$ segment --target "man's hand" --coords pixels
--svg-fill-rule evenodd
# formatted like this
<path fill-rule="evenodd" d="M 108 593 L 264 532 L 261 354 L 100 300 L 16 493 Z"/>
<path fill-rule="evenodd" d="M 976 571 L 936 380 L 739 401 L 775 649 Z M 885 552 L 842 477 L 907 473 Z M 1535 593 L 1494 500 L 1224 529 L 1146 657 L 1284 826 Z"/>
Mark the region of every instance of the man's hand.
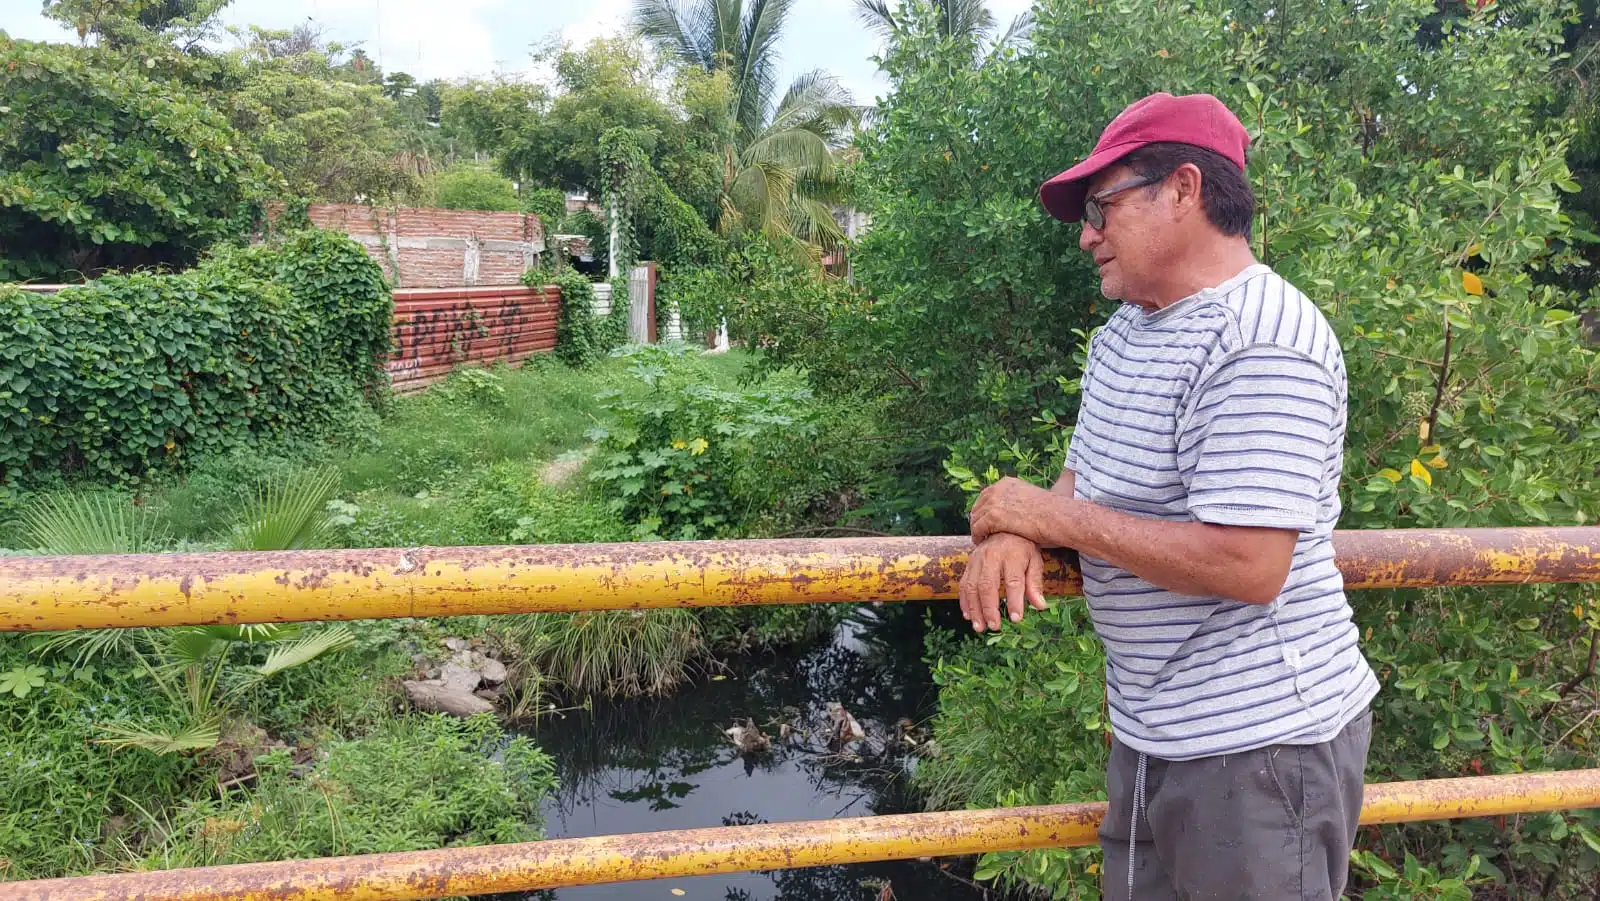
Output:
<path fill-rule="evenodd" d="M 1044 513 L 1049 506 L 1060 501 L 1061 495 L 1013 477 L 1006 477 L 983 490 L 969 515 L 972 540 L 980 546 L 992 535 L 1008 533 L 1028 539 L 1036 545 L 1047 544 L 1044 533 Z"/>
<path fill-rule="evenodd" d="M 1039 547 L 1032 540 L 1007 532 L 1000 532 L 993 535 L 974 548 L 969 557 L 958 591 L 963 617 L 972 624 L 975 631 L 999 630 L 1002 626 L 998 599 L 1003 585 L 1012 622 L 1021 622 L 1026 604 L 1037 610 L 1046 610 L 1042 586 L 1043 560 Z"/>

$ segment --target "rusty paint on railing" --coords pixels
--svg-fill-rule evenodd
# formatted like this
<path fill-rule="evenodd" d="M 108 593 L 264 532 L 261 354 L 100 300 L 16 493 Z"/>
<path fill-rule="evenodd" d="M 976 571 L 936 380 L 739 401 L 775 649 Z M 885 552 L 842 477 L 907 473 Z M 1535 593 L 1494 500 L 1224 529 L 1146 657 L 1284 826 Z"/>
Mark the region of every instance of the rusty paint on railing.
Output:
<path fill-rule="evenodd" d="M 0 884 L 0 901 L 331 901 L 338 899 L 402 901 L 628 881 L 714 875 L 741 872 L 1095 844 L 1103 802 L 990 810 L 958 811 L 657 832 L 488 846 L 97 876 Z M 1374 824 L 1515 814 L 1600 806 L 1600 770 L 1571 771 L 1368 785 L 1361 822 Z"/>
<path fill-rule="evenodd" d="M 568 545 L 0 558 L 0 631 L 23 631 L 570 611 L 866 601 L 921 601 L 953 598 L 971 545 L 965 536 Z M 1600 581 L 1600 526 L 1583 528 L 1345 531 L 1334 536 L 1337 561 L 1350 588 Z M 1057 596 L 1079 594 L 1082 582 L 1070 555 L 1053 554 L 1046 565 L 1046 591 Z"/>

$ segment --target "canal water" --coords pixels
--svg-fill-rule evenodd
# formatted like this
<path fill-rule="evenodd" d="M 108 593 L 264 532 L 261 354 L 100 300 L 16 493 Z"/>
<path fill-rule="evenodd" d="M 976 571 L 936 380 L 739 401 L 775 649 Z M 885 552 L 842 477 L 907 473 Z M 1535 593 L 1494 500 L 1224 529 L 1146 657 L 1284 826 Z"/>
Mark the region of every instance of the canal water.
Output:
<path fill-rule="evenodd" d="M 829 639 L 805 650 L 746 658 L 665 699 L 638 699 L 566 713 L 563 718 L 542 720 L 534 733 L 540 746 L 555 758 L 561 787 L 543 809 L 547 836 L 555 838 L 906 813 L 921 809 L 908 784 L 937 694 L 924 661 L 921 605 L 859 606 Z M 565 888 L 537 896 L 558 901 L 842 901 L 975 901 L 996 896 L 970 883 L 973 858 L 877 863 Z M 766 753 L 742 754 L 724 731 L 749 720 L 773 741 Z M 841 747 L 834 739 L 840 708 L 855 718 L 866 738 Z"/>

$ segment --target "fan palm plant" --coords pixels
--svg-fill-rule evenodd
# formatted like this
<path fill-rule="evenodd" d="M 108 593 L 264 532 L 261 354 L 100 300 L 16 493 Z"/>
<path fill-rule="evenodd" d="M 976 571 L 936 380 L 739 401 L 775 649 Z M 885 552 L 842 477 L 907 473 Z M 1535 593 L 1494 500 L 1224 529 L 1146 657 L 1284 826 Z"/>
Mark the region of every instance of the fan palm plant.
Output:
<path fill-rule="evenodd" d="M 122 723 L 105 726 L 103 742 L 120 747 L 140 747 L 161 754 L 208 749 L 219 741 L 222 721 L 238 696 L 272 676 L 354 643 L 354 635 L 344 625 L 307 629 L 296 625 L 266 624 L 144 629 L 78 630 L 51 635 L 40 647 L 40 653 L 76 651 L 75 666 L 109 654 L 130 657 L 180 713 L 179 724 L 170 728 Z M 24 536 L 33 547 L 55 555 L 141 553 L 165 550 L 171 539 L 161 519 L 145 508 L 106 494 L 78 492 L 40 499 L 24 510 L 21 521 Z M 328 468 L 312 468 L 259 484 L 226 542 L 232 550 L 285 550 L 322 546 L 332 524 L 326 508 L 338 487 L 338 471 Z M 271 643 L 271 647 L 262 663 L 229 666 L 235 644 Z"/>
<path fill-rule="evenodd" d="M 834 154 L 847 140 L 860 115 L 849 94 L 834 77 L 818 69 L 798 76 L 781 95 L 777 78 L 777 43 L 796 0 L 691 0 L 687 8 L 672 0 L 636 0 L 634 21 L 637 31 L 664 55 L 683 65 L 727 78 L 729 98 L 725 133 L 723 187 L 718 227 L 725 234 L 749 228 L 826 248 L 843 238 L 828 205 L 838 199 Z"/>
<path fill-rule="evenodd" d="M 253 551 L 290 550 L 318 547 L 326 543 L 332 523 L 327 508 L 339 487 L 339 472 L 331 466 L 301 470 L 286 478 L 266 480 L 257 485 L 254 497 L 246 506 L 240 522 L 234 527 L 230 540 L 232 549 Z"/>
<path fill-rule="evenodd" d="M 65 492 L 34 499 L 22 510 L 20 520 L 23 536 L 31 547 L 58 555 L 148 553 L 163 549 L 170 541 L 170 535 L 161 519 L 145 507 L 108 492 Z"/>
<path fill-rule="evenodd" d="M 299 625 L 262 625 L 185 627 L 161 630 L 142 630 L 142 647 L 136 645 L 132 653 L 138 665 L 181 713 L 180 723 L 173 728 L 122 723 L 103 726 L 105 737 L 99 741 L 116 747 L 139 747 L 160 754 L 207 749 L 219 743 L 222 721 L 237 697 L 272 676 L 354 643 L 354 636 L 344 624 L 304 631 Z M 263 663 L 229 668 L 230 650 L 236 643 L 252 644 L 262 642 L 273 644 Z"/>

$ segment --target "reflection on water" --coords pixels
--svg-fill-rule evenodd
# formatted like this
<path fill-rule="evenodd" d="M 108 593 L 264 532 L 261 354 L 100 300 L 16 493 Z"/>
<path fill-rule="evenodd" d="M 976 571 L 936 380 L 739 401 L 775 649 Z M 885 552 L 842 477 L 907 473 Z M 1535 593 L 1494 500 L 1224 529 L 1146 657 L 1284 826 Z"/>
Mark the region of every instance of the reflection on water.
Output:
<path fill-rule="evenodd" d="M 562 788 L 545 804 L 546 832 L 553 838 L 902 813 L 921 809 L 908 791 L 907 776 L 916 763 L 911 743 L 899 739 L 908 729 L 916 742 L 920 727 L 933 714 L 936 695 L 922 658 L 921 605 L 858 608 L 828 642 L 801 653 L 757 658 L 666 699 L 629 701 L 540 723 L 535 733 L 540 746 L 555 757 Z M 972 860 L 889 862 L 571 888 L 539 893 L 541 898 L 568 901 L 686 898 L 690 901 L 875 901 L 887 885 L 899 901 L 966 901 L 987 896 L 966 883 Z M 749 718 L 773 741 L 769 753 L 740 754 L 723 731 Z M 842 748 L 829 739 L 834 731 L 827 704 L 835 700 L 857 718 L 867 738 Z"/>

